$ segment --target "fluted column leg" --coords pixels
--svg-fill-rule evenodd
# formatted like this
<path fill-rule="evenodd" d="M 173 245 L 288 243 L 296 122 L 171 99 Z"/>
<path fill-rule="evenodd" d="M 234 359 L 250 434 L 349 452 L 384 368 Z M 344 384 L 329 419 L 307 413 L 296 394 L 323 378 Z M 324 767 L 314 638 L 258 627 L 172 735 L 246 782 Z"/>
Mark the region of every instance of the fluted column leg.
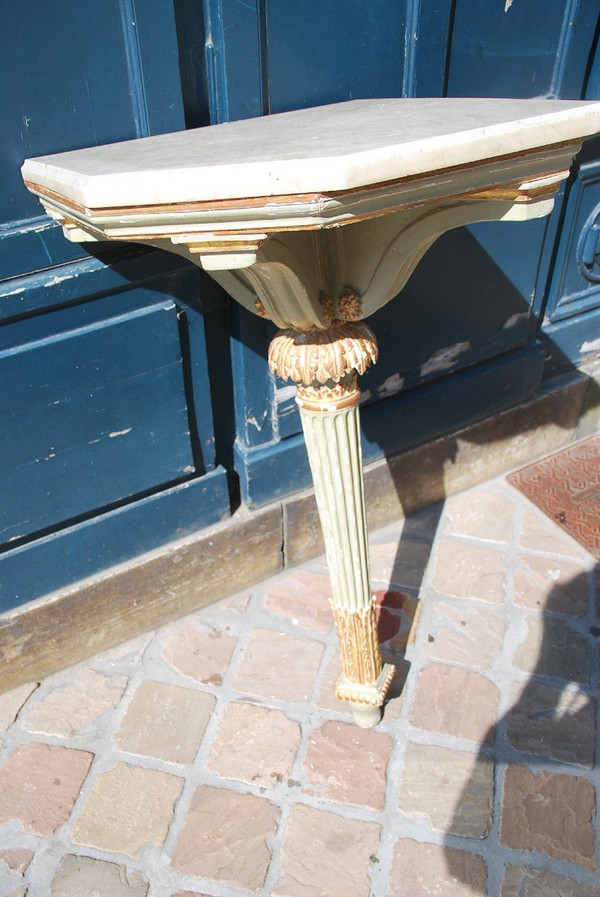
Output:
<path fill-rule="evenodd" d="M 331 605 L 340 647 L 342 672 L 335 686 L 336 697 L 352 702 L 355 721 L 364 728 L 374 726 L 380 720 L 381 708 L 395 671 L 390 664 L 383 665 L 378 640 L 375 611 L 370 589 L 368 543 L 363 484 L 358 403 L 357 371 L 362 372 L 376 357 L 375 337 L 364 324 L 338 322 L 328 331 L 318 331 L 307 334 L 281 333 L 274 339 L 270 356 L 272 367 L 298 381 L 297 396 L 324 537 L 327 559 L 332 585 Z M 293 370 L 286 369 L 282 352 L 294 356 Z M 331 365 L 322 356 L 330 356 Z"/>

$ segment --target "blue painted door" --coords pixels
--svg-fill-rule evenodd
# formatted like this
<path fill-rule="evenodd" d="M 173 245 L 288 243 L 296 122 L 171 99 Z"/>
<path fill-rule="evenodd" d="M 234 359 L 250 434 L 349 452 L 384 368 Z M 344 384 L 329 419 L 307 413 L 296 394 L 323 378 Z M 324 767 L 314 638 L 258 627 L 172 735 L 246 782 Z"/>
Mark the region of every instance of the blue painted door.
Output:
<path fill-rule="evenodd" d="M 3 51 L 0 55 L 0 466 L 0 610 L 4 610 L 92 574 L 229 515 L 230 506 L 225 473 L 216 451 L 206 337 L 228 344 L 213 284 L 177 257 L 136 247 L 98 246 L 90 253 L 85 246 L 69 243 L 22 183 L 19 168 L 25 157 L 174 130 L 206 121 L 206 100 L 197 59 L 203 57 L 202 18 L 190 3 L 106 0 L 88 5 L 72 0 L 0 4 Z"/>
<path fill-rule="evenodd" d="M 336 0 L 293 3 L 282 0 L 255 0 L 241 5 L 230 0 L 206 0 L 214 90 L 210 97 L 213 122 L 362 97 L 393 96 L 540 96 L 574 98 L 597 95 L 594 53 L 597 40 L 598 0 L 577 0 L 473 3 L 468 0 Z M 562 351 L 564 364 L 572 365 L 577 356 L 572 339 L 555 336 L 557 319 L 550 287 L 555 269 L 568 254 L 570 218 L 563 220 L 566 200 L 563 192 L 551 220 L 514 224 L 484 224 L 447 233 L 426 255 L 401 296 L 370 319 L 380 343 L 380 362 L 363 379 L 365 398 L 362 412 L 365 458 L 371 459 L 406 448 L 527 398 L 536 391 Z M 256 505 L 309 484 L 309 477 L 292 388 L 270 377 L 262 358 L 271 332 L 268 326 L 235 309 L 233 355 L 236 402 L 236 462 L 245 502 Z M 595 205 L 590 196 L 573 228 L 577 236 Z M 591 244 L 599 229 L 591 222 L 586 254 L 598 258 Z M 595 302 L 587 286 L 586 315 Z M 597 146 L 585 149 L 596 160 Z M 551 286 L 562 297 L 564 288 Z"/>
<path fill-rule="evenodd" d="M 309 472 L 292 388 L 269 375 L 265 359 L 271 326 L 233 305 L 210 279 L 176 257 L 133 246 L 69 244 L 22 184 L 19 168 L 25 157 L 312 105 L 363 97 L 470 95 L 599 97 L 598 0 L 483 0 L 303 0 L 104 0 L 90 5 L 71 0 L 0 4 L 3 45 L 0 67 L 0 610 L 15 606 L 229 515 L 229 484 L 238 476 L 242 500 L 257 506 L 309 485 Z M 545 377 L 600 349 L 600 145 L 590 140 L 549 221 L 472 227 L 446 234 L 425 257 L 401 296 L 371 318 L 382 348 L 378 365 L 364 379 L 365 457 L 370 460 L 452 430 L 533 394 Z"/>

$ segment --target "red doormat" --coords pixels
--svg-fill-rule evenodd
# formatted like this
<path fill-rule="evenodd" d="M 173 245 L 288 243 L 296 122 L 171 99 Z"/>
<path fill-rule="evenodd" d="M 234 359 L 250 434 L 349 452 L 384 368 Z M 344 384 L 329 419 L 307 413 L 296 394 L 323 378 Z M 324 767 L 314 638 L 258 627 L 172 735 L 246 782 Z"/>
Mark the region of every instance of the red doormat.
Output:
<path fill-rule="evenodd" d="M 508 481 L 519 490 L 574 538 L 595 557 L 600 560 L 600 435 L 594 435 L 540 461 L 530 465 L 508 476 Z"/>

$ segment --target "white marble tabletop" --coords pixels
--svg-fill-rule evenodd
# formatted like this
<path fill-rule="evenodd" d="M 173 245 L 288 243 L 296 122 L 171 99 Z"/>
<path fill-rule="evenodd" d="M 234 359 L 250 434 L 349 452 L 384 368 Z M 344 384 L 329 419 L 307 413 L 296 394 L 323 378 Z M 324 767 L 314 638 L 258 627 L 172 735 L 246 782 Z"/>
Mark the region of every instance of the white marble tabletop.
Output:
<path fill-rule="evenodd" d="M 22 170 L 25 181 L 85 209 L 103 209 L 243 198 L 351 190 L 367 185 L 406 178 L 572 141 L 600 130 L 600 103 L 570 101 L 446 98 L 361 100 L 313 108 L 26 160 Z"/>

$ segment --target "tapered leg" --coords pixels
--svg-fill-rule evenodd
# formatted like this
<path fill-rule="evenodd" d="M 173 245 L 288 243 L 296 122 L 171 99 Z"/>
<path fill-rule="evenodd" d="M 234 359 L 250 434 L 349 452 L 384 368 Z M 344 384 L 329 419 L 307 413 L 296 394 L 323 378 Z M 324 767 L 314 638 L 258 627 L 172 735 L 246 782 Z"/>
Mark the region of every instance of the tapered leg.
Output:
<path fill-rule="evenodd" d="M 379 721 L 383 702 L 395 671 L 393 666 L 382 663 L 377 633 L 376 618 L 370 588 L 368 546 L 361 457 L 357 378 L 376 357 L 376 341 L 370 329 L 362 323 L 336 322 L 330 329 L 306 333 L 280 332 L 271 344 L 270 359 L 272 368 L 283 376 L 290 376 L 298 382 L 297 396 L 324 537 L 333 593 L 331 604 L 340 646 L 342 673 L 336 684 L 336 697 L 352 702 L 355 720 L 360 726 L 371 727 Z"/>

